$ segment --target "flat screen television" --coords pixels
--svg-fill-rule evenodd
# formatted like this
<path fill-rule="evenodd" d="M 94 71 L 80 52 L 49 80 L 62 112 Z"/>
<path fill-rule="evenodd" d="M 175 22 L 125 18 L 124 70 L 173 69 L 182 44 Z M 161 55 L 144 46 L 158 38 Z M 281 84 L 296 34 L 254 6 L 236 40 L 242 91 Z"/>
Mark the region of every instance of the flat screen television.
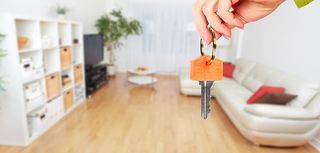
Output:
<path fill-rule="evenodd" d="M 87 34 L 85 35 L 84 36 L 84 41 L 85 59 L 85 65 L 88 66 L 93 66 L 100 63 L 103 60 L 104 56 L 104 43 L 103 36 L 98 34 Z"/>

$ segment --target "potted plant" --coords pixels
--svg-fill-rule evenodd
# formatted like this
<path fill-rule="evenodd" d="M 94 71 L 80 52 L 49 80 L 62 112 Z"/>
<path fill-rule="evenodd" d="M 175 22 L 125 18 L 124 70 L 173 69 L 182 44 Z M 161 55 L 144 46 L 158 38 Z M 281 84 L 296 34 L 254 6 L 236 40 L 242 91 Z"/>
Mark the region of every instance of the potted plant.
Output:
<path fill-rule="evenodd" d="M 4 89 L 3 84 L 4 82 L 2 76 L 0 76 L 0 91 L 3 91 Z M 0 61 L 2 57 L 6 56 L 6 53 L 4 49 L 0 48 Z M 5 35 L 0 33 L 0 41 L 2 41 L 4 39 Z"/>
<path fill-rule="evenodd" d="M 113 10 L 108 14 L 106 14 L 102 16 L 97 20 L 95 25 L 99 33 L 103 35 L 104 39 L 105 50 L 109 52 L 108 55 L 109 55 L 108 64 L 108 75 L 115 75 L 115 57 L 114 50 L 122 45 L 121 40 L 126 38 L 131 35 L 137 35 L 142 33 L 142 27 L 139 21 L 134 19 L 129 19 L 123 16 L 122 10 L 120 9 L 116 9 L 118 10 Z"/>
<path fill-rule="evenodd" d="M 63 19 L 65 19 L 66 14 L 68 11 L 66 7 L 61 5 L 58 5 L 56 9 L 56 12 L 58 16 L 58 18 Z"/>

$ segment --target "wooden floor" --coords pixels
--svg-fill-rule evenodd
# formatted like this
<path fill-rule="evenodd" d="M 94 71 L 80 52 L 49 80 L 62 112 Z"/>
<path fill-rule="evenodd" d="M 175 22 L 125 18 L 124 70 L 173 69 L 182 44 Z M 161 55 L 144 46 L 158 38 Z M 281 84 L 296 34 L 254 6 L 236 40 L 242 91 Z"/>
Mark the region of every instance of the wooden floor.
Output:
<path fill-rule="evenodd" d="M 262 147 L 256 146 L 244 139 L 229 120 L 217 103 L 212 104 L 214 111 L 208 119 L 204 120 L 200 117 L 199 108 L 199 97 L 190 97 L 179 94 L 178 78 L 171 76 L 159 76 L 159 80 L 155 85 L 153 90 L 148 87 L 140 87 L 127 83 L 125 75 L 119 75 L 107 85 L 98 91 L 87 103 L 82 105 L 52 128 L 28 147 L 24 148 L 0 146 L 0 153 L 319 153 L 309 145 L 296 148 L 278 148 Z"/>

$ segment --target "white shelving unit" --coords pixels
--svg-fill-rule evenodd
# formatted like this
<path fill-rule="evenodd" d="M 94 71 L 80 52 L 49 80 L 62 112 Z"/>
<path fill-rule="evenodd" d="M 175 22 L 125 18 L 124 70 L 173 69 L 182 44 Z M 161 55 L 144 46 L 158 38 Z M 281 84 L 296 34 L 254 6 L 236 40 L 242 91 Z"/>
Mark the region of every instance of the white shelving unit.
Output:
<path fill-rule="evenodd" d="M 1 75 L 5 77 L 6 82 L 5 86 L 6 92 L 0 92 L 0 145 L 7 145 L 26 146 L 31 143 L 59 121 L 62 118 L 82 103 L 86 101 L 85 96 L 84 59 L 82 24 L 74 21 L 47 19 L 2 14 L 0 16 L 0 33 L 6 34 L 6 39 L 1 43 L 1 47 L 6 49 L 8 55 L 0 62 Z M 23 47 L 19 47 L 18 38 L 23 37 L 28 39 L 27 45 Z M 67 84 L 63 83 L 63 76 L 69 76 L 69 80 Z"/>

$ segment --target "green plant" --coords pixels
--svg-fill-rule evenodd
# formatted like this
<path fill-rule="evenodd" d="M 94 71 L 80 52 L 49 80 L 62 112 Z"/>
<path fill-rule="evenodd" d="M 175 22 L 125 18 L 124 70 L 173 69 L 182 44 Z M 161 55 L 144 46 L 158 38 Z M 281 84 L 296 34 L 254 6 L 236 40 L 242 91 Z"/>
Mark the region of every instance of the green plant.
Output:
<path fill-rule="evenodd" d="M 56 13 L 59 15 L 65 15 L 68 11 L 66 7 L 61 5 L 58 5 L 56 9 Z"/>
<path fill-rule="evenodd" d="M 139 21 L 134 19 L 129 19 L 123 16 L 122 10 L 120 9 L 116 9 L 118 10 L 113 10 L 108 14 L 106 14 L 102 16 L 97 20 L 95 25 L 99 33 L 103 35 L 104 39 L 104 44 L 108 51 L 110 51 L 111 58 L 110 59 L 110 64 L 113 64 L 115 59 L 114 58 L 112 51 L 116 48 L 120 47 L 122 45 L 121 40 L 122 38 L 126 39 L 129 35 L 137 35 L 142 33 L 142 27 Z"/>

